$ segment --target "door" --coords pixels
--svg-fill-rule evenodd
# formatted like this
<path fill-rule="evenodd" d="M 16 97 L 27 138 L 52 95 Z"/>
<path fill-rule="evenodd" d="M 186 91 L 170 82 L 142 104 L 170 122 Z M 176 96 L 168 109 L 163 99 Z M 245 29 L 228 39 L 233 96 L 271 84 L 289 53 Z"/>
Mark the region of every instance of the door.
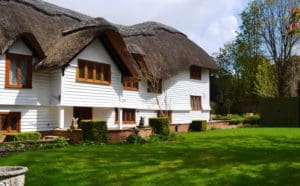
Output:
<path fill-rule="evenodd" d="M 79 118 L 78 123 L 78 127 L 81 128 L 81 120 L 87 120 L 92 119 L 92 108 L 88 107 L 74 107 L 73 110 L 73 117 L 75 118 Z"/>

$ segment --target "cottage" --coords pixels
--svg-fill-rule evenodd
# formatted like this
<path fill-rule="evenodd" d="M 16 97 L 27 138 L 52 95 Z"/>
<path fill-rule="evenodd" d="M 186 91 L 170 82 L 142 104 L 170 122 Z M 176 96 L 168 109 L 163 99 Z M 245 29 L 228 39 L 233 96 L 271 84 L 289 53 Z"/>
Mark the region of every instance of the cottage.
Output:
<path fill-rule="evenodd" d="M 131 26 L 125 26 L 114 24 L 102 18 L 94 18 L 38 0 L 0 0 L 0 130 L 6 132 L 41 131 L 49 131 L 55 128 L 69 128 L 73 117 L 81 119 L 99 119 L 106 120 L 109 128 L 123 128 L 136 126 L 139 122 L 140 117 L 144 117 L 147 126 L 149 117 L 155 117 L 166 114 L 170 117 L 172 124 L 186 124 L 196 119 L 209 120 L 210 109 L 209 76 L 209 71 L 216 68 L 215 64 L 207 53 L 179 31 L 171 27 L 155 22 L 147 22 Z"/>

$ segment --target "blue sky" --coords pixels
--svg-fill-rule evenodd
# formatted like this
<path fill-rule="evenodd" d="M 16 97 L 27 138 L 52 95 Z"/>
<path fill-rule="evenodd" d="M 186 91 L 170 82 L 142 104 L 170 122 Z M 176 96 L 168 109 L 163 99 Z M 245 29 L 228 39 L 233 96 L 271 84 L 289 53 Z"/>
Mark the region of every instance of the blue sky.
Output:
<path fill-rule="evenodd" d="M 183 32 L 192 40 L 204 49 L 210 54 L 216 52 L 227 42 L 231 40 L 235 37 L 235 33 L 238 29 L 240 23 L 239 16 L 241 12 L 247 5 L 250 0 L 45 0 L 51 3 L 70 9 L 95 17 L 103 17 L 112 22 L 125 25 L 130 25 L 147 21 L 157 21 L 174 27 Z"/>

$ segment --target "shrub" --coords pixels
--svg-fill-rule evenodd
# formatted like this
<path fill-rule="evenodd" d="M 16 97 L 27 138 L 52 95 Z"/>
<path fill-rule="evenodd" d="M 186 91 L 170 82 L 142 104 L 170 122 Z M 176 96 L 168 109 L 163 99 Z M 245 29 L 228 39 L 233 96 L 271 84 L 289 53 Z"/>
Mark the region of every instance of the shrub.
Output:
<path fill-rule="evenodd" d="M 160 117 L 158 118 L 149 118 L 149 124 L 152 128 L 154 133 L 162 135 L 167 136 L 170 134 L 170 130 L 169 125 L 170 127 L 170 122 L 168 117 Z"/>
<path fill-rule="evenodd" d="M 146 142 L 146 140 L 142 138 L 142 137 L 137 134 L 134 133 L 132 134 L 131 135 L 127 137 L 126 142 L 130 144 L 145 144 Z"/>
<path fill-rule="evenodd" d="M 207 121 L 205 120 L 193 120 L 191 124 L 190 125 L 190 131 L 206 131 L 207 127 Z"/>
<path fill-rule="evenodd" d="M 106 121 L 98 120 L 82 120 L 81 122 L 82 126 L 83 140 L 88 141 L 97 141 L 102 143 L 106 143 L 107 141 L 107 135 L 108 131 L 107 130 L 107 126 Z"/>
<path fill-rule="evenodd" d="M 259 124 L 260 118 L 260 116 L 258 115 L 255 115 L 251 116 L 246 116 L 243 123 L 246 124 Z"/>
<path fill-rule="evenodd" d="M 5 140 L 6 142 L 17 141 L 22 141 L 39 140 L 41 137 L 41 133 L 37 132 L 23 132 L 21 133 L 12 133 L 6 134 Z"/>

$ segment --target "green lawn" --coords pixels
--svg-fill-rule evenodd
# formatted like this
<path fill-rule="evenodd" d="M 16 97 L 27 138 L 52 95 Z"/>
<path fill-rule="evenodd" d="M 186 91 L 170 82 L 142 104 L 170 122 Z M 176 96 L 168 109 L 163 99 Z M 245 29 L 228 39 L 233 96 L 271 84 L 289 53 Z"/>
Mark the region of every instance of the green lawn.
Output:
<path fill-rule="evenodd" d="M 220 130 L 197 133 L 183 133 L 178 135 L 185 139 L 159 144 L 133 145 L 120 145 L 116 144 L 108 145 L 80 146 L 73 146 L 61 149 L 15 153 L 0 159 L 0 165 L 22 165 L 30 167 L 26 177 L 26 183 L 31 186 L 38 185 L 108 185 L 220 185 L 249 185 L 253 186 L 260 185 L 300 185 L 300 129 L 284 129 L 252 128 L 246 129 Z"/>

